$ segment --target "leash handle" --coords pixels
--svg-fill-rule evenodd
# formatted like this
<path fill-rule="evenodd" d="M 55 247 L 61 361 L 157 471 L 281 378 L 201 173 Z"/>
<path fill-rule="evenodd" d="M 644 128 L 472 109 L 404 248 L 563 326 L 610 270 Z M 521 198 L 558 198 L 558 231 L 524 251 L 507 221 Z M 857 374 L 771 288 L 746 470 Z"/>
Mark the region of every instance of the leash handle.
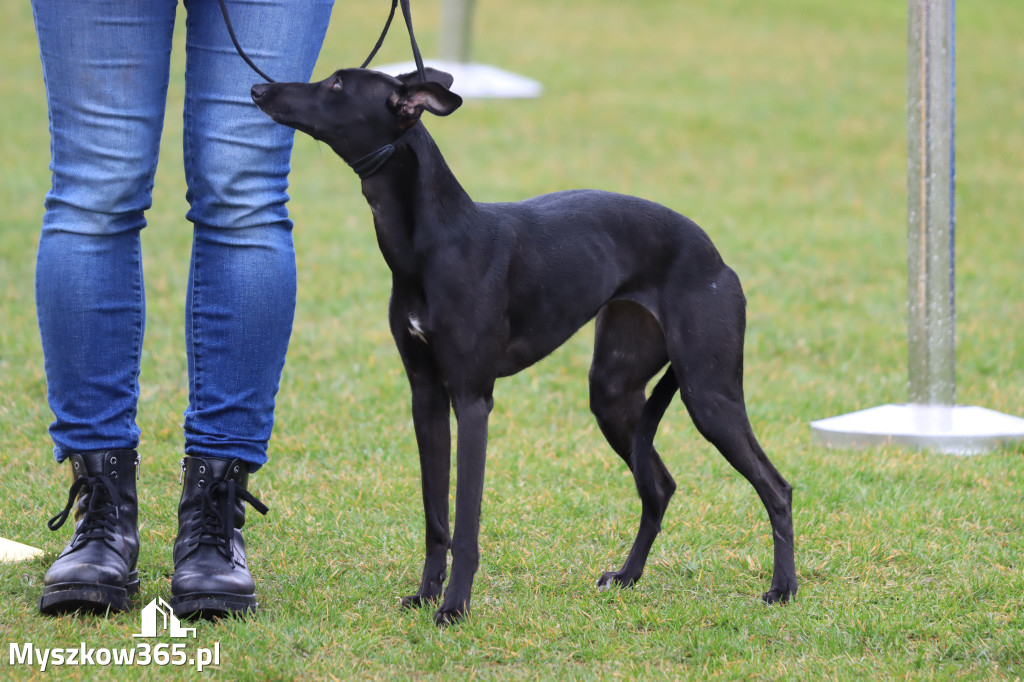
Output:
<path fill-rule="evenodd" d="M 409 35 L 413 54 L 420 80 L 426 81 L 425 69 L 423 61 L 414 33 L 411 15 L 410 0 L 401 0 L 402 10 Z M 359 68 L 366 68 L 376 55 L 383 43 L 394 18 L 399 0 L 393 0 L 388 18 L 377 42 L 370 54 Z"/>
<path fill-rule="evenodd" d="M 422 81 L 426 81 L 425 69 L 423 61 L 414 33 L 411 16 L 410 0 L 401 0 L 403 12 L 405 20 L 418 73 Z"/>
<path fill-rule="evenodd" d="M 266 81 L 271 83 L 276 82 L 255 65 L 242 48 L 237 38 L 224 0 L 218 0 L 228 33 L 237 52 L 249 67 Z M 414 33 L 411 15 L 410 0 L 401 0 L 402 9 L 411 44 L 412 51 L 420 79 L 426 82 L 425 67 Z M 359 68 L 366 68 L 377 54 L 385 39 L 394 18 L 399 0 L 392 0 L 390 12 L 381 34 L 371 52 Z"/>
<path fill-rule="evenodd" d="M 367 67 L 376 55 L 383 43 L 393 20 L 397 8 L 398 0 L 392 0 L 390 12 L 383 29 L 375 45 L 369 55 L 361 65 L 359 68 L 367 68 Z"/>
<path fill-rule="evenodd" d="M 225 0 L 220 0 L 220 6 L 227 30 L 237 52 L 251 69 L 268 82 L 274 83 L 275 81 L 258 68 L 243 50 L 235 34 L 225 2 Z"/>

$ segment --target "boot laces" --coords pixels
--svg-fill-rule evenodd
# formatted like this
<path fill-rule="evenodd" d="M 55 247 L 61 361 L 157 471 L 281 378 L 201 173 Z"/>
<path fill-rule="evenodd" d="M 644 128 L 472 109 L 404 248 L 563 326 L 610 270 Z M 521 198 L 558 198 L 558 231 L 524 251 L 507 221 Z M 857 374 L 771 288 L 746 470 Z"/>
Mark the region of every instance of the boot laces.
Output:
<path fill-rule="evenodd" d="M 235 481 L 229 479 L 216 482 L 204 491 L 201 497 L 202 504 L 199 512 L 199 523 L 193 543 L 192 552 L 200 545 L 209 545 L 214 547 L 229 561 L 233 560 L 232 540 L 235 528 L 234 522 L 236 502 L 240 500 L 246 502 L 259 513 L 265 515 L 270 509 L 245 489 L 237 486 Z"/>
<path fill-rule="evenodd" d="M 108 476 L 104 475 L 82 476 L 74 481 L 69 490 L 68 498 L 65 508 L 47 522 L 47 527 L 52 531 L 59 530 L 67 520 L 79 495 L 91 493 L 84 513 L 76 528 L 75 539 L 85 540 L 96 539 L 102 540 L 111 545 L 116 534 L 121 498 L 119 491 Z"/>

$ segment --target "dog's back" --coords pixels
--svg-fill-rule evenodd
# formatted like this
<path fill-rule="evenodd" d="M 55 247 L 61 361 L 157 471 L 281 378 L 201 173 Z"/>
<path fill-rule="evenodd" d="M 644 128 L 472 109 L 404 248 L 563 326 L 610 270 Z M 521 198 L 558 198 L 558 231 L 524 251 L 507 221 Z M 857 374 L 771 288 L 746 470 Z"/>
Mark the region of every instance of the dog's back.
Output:
<path fill-rule="evenodd" d="M 712 283 L 725 266 L 707 234 L 692 220 L 658 203 L 632 196 L 597 190 L 565 190 L 513 203 L 477 203 L 478 214 L 464 226 L 474 232 L 474 257 L 484 254 L 491 270 L 504 269 L 510 337 L 511 355 L 518 359 L 502 370 L 504 374 L 533 363 L 561 344 L 610 301 L 624 298 L 641 304 L 657 316 L 665 303 L 660 299 L 666 291 L 680 292 L 680 281 L 693 288 Z M 544 320 L 544 328 L 538 328 L 537 320 Z"/>

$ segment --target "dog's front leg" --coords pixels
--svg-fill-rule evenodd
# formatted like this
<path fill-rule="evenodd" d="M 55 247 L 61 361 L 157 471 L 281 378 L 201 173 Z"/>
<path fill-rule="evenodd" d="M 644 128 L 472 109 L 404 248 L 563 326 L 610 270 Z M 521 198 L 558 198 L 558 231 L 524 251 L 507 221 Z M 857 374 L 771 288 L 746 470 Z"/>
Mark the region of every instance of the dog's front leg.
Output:
<path fill-rule="evenodd" d="M 457 458 L 457 484 L 455 526 L 452 548 L 453 559 L 451 576 L 442 605 L 435 615 L 434 620 L 439 625 L 450 624 L 468 615 L 473 579 L 479 565 L 479 539 L 480 519 L 485 467 L 488 421 L 493 402 L 489 395 L 469 398 L 454 396 L 454 407 L 458 421 Z"/>
<path fill-rule="evenodd" d="M 451 444 L 450 416 L 451 402 L 431 349 L 417 328 L 410 328 L 410 309 L 401 289 L 396 287 L 393 291 L 389 312 L 392 333 L 404 365 L 411 389 L 412 413 L 420 463 L 422 496 L 425 521 L 425 558 L 420 586 L 415 594 L 402 599 L 402 607 L 418 607 L 435 602 L 441 597 L 447 570 L 447 555 L 451 542 L 449 520 L 449 507 Z"/>
<path fill-rule="evenodd" d="M 410 372 L 409 377 L 412 390 L 412 412 L 420 459 L 422 495 L 425 520 L 425 557 L 420 587 L 414 595 L 403 598 L 403 607 L 418 607 L 438 600 L 441 596 L 447 570 L 447 553 L 450 546 L 449 505 L 451 444 L 450 425 L 450 402 L 447 391 L 439 379 L 423 372 Z"/>

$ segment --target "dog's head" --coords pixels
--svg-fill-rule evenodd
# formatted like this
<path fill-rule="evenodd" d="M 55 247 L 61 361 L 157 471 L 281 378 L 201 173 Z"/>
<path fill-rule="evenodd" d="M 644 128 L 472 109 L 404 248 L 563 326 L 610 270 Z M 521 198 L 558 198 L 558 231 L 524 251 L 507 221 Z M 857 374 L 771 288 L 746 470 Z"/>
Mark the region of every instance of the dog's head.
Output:
<path fill-rule="evenodd" d="M 452 75 L 427 67 L 424 81 L 417 72 L 396 77 L 367 69 L 345 69 L 337 71 L 323 81 L 311 83 L 263 83 L 252 86 L 251 97 L 258 107 L 276 121 L 296 129 L 326 143 L 347 162 L 351 163 L 382 146 L 393 143 L 400 135 L 418 121 L 424 110 L 443 117 L 455 111 L 462 103 L 462 98 L 448 90 L 453 81 Z"/>

